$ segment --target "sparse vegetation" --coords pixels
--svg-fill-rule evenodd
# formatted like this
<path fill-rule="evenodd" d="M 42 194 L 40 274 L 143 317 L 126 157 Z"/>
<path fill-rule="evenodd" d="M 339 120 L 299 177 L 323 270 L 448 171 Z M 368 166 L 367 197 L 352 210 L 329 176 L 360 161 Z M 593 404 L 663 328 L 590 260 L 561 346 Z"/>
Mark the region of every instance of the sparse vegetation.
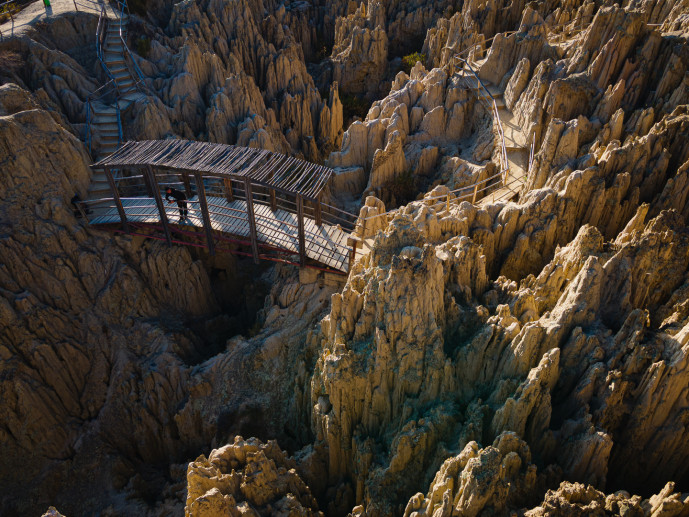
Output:
<path fill-rule="evenodd" d="M 354 117 L 358 117 L 363 120 L 366 116 L 371 105 L 371 102 L 367 101 L 362 95 L 344 94 L 340 96 L 340 98 L 343 105 L 343 112 L 344 120 L 347 121 Z"/>
<path fill-rule="evenodd" d="M 402 69 L 405 73 L 409 74 L 418 60 L 424 65 L 426 57 L 423 53 L 415 52 L 402 58 Z"/>
<path fill-rule="evenodd" d="M 147 37 L 142 35 L 135 40 L 135 49 L 138 54 L 147 59 L 150 52 L 151 46 L 151 40 Z"/>
<path fill-rule="evenodd" d="M 318 63 L 324 60 L 329 57 L 332 51 L 332 44 L 328 45 L 324 39 L 318 38 L 315 44 L 316 53 L 315 54 L 315 59 Z"/>
<path fill-rule="evenodd" d="M 14 2 L 6 4 L 0 7 L 0 23 L 3 23 L 11 18 L 11 14 L 12 15 L 20 10 L 19 9 Z"/>
<path fill-rule="evenodd" d="M 418 187 L 416 177 L 410 168 L 395 178 L 385 186 L 384 191 L 399 206 L 407 203 L 415 199 L 418 192 Z"/>

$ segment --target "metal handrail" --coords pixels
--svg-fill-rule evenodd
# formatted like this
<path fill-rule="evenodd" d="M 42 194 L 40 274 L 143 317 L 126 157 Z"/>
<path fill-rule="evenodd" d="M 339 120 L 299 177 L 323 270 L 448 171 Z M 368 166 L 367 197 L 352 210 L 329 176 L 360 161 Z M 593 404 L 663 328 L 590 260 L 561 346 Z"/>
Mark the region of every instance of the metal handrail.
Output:
<path fill-rule="evenodd" d="M 454 66 L 454 59 L 458 59 L 467 66 L 469 70 L 476 79 L 479 86 L 492 101 L 489 109 L 492 113 L 495 120 L 500 140 L 501 150 L 500 161 L 501 159 L 501 171 L 505 176 L 505 180 L 509 174 L 509 163 L 507 158 L 507 154 L 504 137 L 504 132 L 499 115 L 499 111 L 495 99 L 478 75 L 471 65 L 466 59 L 457 56 L 453 56 L 453 68 Z"/>
<path fill-rule="evenodd" d="M 144 80 L 144 76 L 126 43 L 122 30 L 122 21 L 125 14 L 125 8 L 128 19 L 131 15 L 131 14 L 126 0 L 121 1 L 117 0 L 120 7 L 119 30 L 119 35 L 123 46 L 125 61 L 128 57 L 131 62 L 138 78 L 135 82 L 135 86 L 141 93 L 145 93 L 144 88 L 147 89 Z M 141 86 L 143 84 L 143 89 Z"/>
<path fill-rule="evenodd" d="M 535 144 L 535 131 L 532 135 L 532 142 L 530 148 L 530 153 L 527 174 L 530 174 L 532 170 L 534 158 Z"/>
<path fill-rule="evenodd" d="M 117 100 L 115 103 L 116 113 L 118 128 L 118 148 L 120 147 L 123 141 L 123 133 L 121 121 L 121 114 L 120 110 L 119 103 Z"/>

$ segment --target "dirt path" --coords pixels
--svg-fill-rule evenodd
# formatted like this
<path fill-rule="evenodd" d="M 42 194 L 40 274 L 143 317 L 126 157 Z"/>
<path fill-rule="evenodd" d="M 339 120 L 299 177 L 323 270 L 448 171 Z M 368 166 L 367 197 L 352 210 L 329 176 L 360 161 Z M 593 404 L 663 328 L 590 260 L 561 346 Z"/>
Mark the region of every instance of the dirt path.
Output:
<path fill-rule="evenodd" d="M 46 8 L 42 0 L 38 0 L 28 5 L 18 13 L 14 15 L 14 19 L 6 22 L 0 25 L 0 32 L 3 40 L 13 37 L 18 37 L 24 34 L 34 25 L 38 22 L 48 20 L 62 15 L 66 13 L 81 12 L 89 12 L 97 15 L 101 12 L 101 7 L 104 3 L 109 17 L 114 17 L 115 14 L 111 6 L 102 0 L 99 2 L 91 0 L 50 0 L 51 6 Z"/>

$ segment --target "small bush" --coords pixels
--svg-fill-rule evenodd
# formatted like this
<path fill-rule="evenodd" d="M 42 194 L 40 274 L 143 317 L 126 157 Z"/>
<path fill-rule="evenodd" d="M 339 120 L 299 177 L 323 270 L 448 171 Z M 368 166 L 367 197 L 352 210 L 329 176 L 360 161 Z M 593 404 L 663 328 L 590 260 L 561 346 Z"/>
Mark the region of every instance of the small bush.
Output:
<path fill-rule="evenodd" d="M 318 38 L 315 44 L 316 53 L 315 54 L 315 59 L 317 63 L 322 61 L 329 57 L 332 51 L 332 45 L 328 45 L 324 39 Z"/>
<path fill-rule="evenodd" d="M 351 94 L 342 94 L 340 98 L 343 105 L 343 115 L 345 122 L 349 120 L 353 117 L 358 117 L 362 119 L 365 119 L 369 109 L 370 109 L 371 103 L 364 98 L 363 96 Z"/>
<path fill-rule="evenodd" d="M 9 3 L 0 7 L 0 24 L 11 19 L 11 15 L 17 13 L 20 9 L 13 3 Z"/>
<path fill-rule="evenodd" d="M 413 53 L 403 57 L 402 60 L 402 68 L 405 72 L 405 73 L 409 74 L 418 60 L 423 64 L 425 64 L 426 55 L 416 52 Z"/>
<path fill-rule="evenodd" d="M 386 201 L 394 200 L 396 205 L 403 205 L 415 199 L 418 192 L 418 188 L 417 179 L 410 168 L 385 185 L 384 192 L 387 198 Z"/>
<path fill-rule="evenodd" d="M 135 41 L 135 47 L 137 54 L 147 59 L 150 52 L 151 46 L 151 41 L 148 37 L 144 36 L 139 36 Z"/>

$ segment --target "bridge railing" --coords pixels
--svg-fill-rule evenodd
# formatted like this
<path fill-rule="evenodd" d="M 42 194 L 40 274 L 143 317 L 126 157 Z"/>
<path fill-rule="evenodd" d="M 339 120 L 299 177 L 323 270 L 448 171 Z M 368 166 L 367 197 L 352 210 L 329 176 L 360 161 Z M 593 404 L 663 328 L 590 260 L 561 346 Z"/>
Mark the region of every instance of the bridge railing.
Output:
<path fill-rule="evenodd" d="M 165 191 L 168 186 L 187 192 L 186 210 L 187 220 L 206 237 L 206 246 L 212 252 L 220 233 L 244 235 L 244 239 L 236 241 L 256 248 L 254 258 L 258 260 L 260 249 L 278 251 L 284 254 L 299 255 L 299 264 L 304 265 L 306 256 L 342 271 L 351 260 L 352 248 L 344 244 L 342 232 L 335 240 L 330 220 L 339 217 L 346 223 L 355 219 L 353 215 L 329 206 L 302 198 L 298 194 L 274 191 L 262 185 L 252 184 L 248 188 L 245 182 L 209 176 L 160 172 L 151 179 L 152 173 L 132 174 L 120 177 L 116 183 L 110 171 L 106 170 L 116 187 L 116 195 L 83 201 L 77 204 L 84 217 L 94 224 L 131 223 L 163 225 L 169 243 L 175 226 L 167 223 L 182 215 L 177 203 L 168 204 L 165 200 Z M 323 223 L 329 224 L 331 229 L 324 228 Z"/>
<path fill-rule="evenodd" d="M 497 191 L 494 187 L 499 184 L 503 176 L 501 172 L 476 182 L 471 185 L 452 190 L 444 194 L 438 196 L 426 197 L 420 200 L 412 202 L 412 204 L 426 203 L 436 201 L 443 204 L 448 208 L 453 205 L 458 205 L 463 202 L 468 202 L 474 204 L 478 201 L 492 195 L 494 196 Z M 517 195 L 518 189 L 523 183 L 522 178 L 514 178 L 501 185 L 507 188 Z M 369 216 L 361 220 L 363 222 L 386 216 L 395 216 L 399 211 L 399 209 L 394 209 L 382 213 Z M 492 188 L 492 192 L 487 192 Z"/>

